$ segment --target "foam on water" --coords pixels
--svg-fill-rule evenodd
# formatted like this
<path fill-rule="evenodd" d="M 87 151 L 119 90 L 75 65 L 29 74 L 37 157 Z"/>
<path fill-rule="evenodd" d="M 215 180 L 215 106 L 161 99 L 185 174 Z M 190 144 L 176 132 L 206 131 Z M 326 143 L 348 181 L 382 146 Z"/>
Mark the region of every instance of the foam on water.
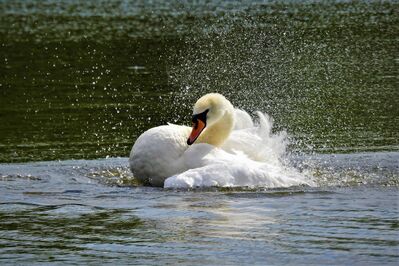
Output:
<path fill-rule="evenodd" d="M 19 200 L 21 195 L 14 191 L 28 193 L 69 193 L 73 191 L 98 191 L 112 186 L 135 187 L 143 185 L 131 175 L 128 165 L 128 158 L 107 158 L 109 159 L 85 160 L 76 160 L 41 162 L 20 163 L 16 164 L 0 164 L 0 192 L 4 200 Z M 281 173 L 294 173 L 299 175 L 291 175 L 292 179 L 299 176 L 311 178 L 315 187 L 301 187 L 300 191 L 304 190 L 323 189 L 327 187 L 353 187 L 358 186 L 399 187 L 399 152 L 373 152 L 371 153 L 341 154 L 327 154 L 299 155 L 293 156 L 287 154 L 285 159 L 291 161 L 290 166 L 284 166 L 288 163 L 281 162 L 283 166 Z M 239 191 L 243 190 L 260 191 L 269 190 L 265 187 L 249 187 L 241 186 L 234 189 Z M 215 166 L 208 166 L 208 170 L 213 171 Z M 218 172 L 218 177 L 222 180 L 223 176 Z M 247 177 L 240 180 L 243 182 L 251 177 Z M 251 176 L 256 182 L 256 176 Z M 146 191 L 151 188 L 141 188 Z M 291 192 L 291 188 L 284 189 Z M 192 175 L 189 171 L 186 175 Z M 228 178 L 224 177 L 227 183 Z M 201 189 L 209 189 L 202 187 Z"/>
<path fill-rule="evenodd" d="M 242 123 L 253 126 L 234 130 L 224 145 L 220 149 L 207 144 L 196 144 L 190 147 L 184 154 L 186 164 L 189 170 L 166 179 L 165 184 L 165 188 L 171 188 L 214 187 L 265 187 L 269 188 L 294 186 L 303 185 L 314 185 L 314 183 L 309 177 L 302 174 L 292 167 L 285 163 L 286 149 L 288 142 L 285 132 L 272 133 L 273 123 L 272 119 L 268 116 L 258 112 L 259 119 L 257 123 Z M 248 114 L 242 117 L 250 119 Z"/>

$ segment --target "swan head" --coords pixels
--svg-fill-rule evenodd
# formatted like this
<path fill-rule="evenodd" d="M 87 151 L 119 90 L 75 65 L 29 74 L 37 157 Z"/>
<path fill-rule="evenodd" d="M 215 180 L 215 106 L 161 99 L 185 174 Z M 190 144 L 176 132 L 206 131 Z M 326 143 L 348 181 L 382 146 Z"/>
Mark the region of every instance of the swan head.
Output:
<path fill-rule="evenodd" d="M 230 102 L 222 95 L 217 93 L 211 93 L 203 96 L 196 102 L 194 106 L 192 119 L 193 127 L 190 135 L 187 141 L 188 146 L 192 144 L 199 138 L 201 142 L 205 142 L 217 146 L 221 145 L 224 140 L 228 137 L 234 125 L 234 108 Z"/>

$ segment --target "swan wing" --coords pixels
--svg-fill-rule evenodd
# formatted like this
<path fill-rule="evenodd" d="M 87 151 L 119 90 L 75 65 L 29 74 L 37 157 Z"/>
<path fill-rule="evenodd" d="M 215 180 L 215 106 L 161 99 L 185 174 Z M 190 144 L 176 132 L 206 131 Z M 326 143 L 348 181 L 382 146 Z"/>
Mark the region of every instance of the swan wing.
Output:
<path fill-rule="evenodd" d="M 285 168 L 280 165 L 276 165 L 268 163 L 260 163 L 252 160 L 243 155 L 232 155 L 218 148 L 214 148 L 214 150 L 210 151 L 203 162 L 203 166 L 192 168 L 186 171 L 168 178 L 165 181 L 164 187 L 167 188 L 177 187 L 182 188 L 205 187 L 242 187 L 246 186 L 253 187 L 266 187 L 270 188 L 281 187 L 287 187 L 297 185 L 310 185 L 312 184 L 303 178 L 298 178 L 299 174 L 295 171 Z"/>
<path fill-rule="evenodd" d="M 186 140 L 190 131 L 189 127 L 174 125 L 166 125 L 164 126 L 155 127 L 148 130 L 139 136 L 132 148 L 129 160 L 130 167 L 135 177 L 145 182 L 150 182 L 152 185 L 161 186 L 166 178 L 170 176 L 185 170 L 184 165 L 181 161 L 181 158 L 187 147 Z"/>
<path fill-rule="evenodd" d="M 246 112 L 240 109 L 235 108 L 234 110 L 235 120 L 234 130 L 237 130 L 246 128 L 250 128 L 254 126 L 253 122 L 250 115 Z"/>

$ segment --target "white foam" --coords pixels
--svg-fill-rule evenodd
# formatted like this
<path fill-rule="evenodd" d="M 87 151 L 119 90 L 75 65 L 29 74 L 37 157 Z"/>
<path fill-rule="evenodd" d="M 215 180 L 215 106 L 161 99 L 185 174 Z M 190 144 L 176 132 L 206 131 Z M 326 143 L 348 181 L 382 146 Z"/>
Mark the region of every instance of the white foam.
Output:
<path fill-rule="evenodd" d="M 285 132 L 272 133 L 272 119 L 258 111 L 259 123 L 246 123 L 249 127 L 234 130 L 229 138 L 223 146 L 219 148 L 206 144 L 194 144 L 184 153 L 184 162 L 188 170 L 182 173 L 172 176 L 165 180 L 164 187 L 171 188 L 212 187 L 210 186 L 227 187 L 266 187 L 270 188 L 281 187 L 286 187 L 300 185 L 313 185 L 313 182 L 294 168 L 283 163 L 286 149 L 288 143 Z"/>

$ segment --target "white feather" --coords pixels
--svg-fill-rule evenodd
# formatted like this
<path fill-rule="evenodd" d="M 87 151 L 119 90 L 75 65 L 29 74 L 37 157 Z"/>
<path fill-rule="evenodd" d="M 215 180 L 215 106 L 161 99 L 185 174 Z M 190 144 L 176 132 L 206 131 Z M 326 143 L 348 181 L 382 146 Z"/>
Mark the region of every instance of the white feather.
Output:
<path fill-rule="evenodd" d="M 234 116 L 234 129 L 230 128 L 223 145 L 218 147 L 199 141 L 189 147 L 186 142 L 191 130 L 189 127 L 170 124 L 149 129 L 137 139 L 131 151 L 129 163 L 134 176 L 155 186 L 176 187 L 227 186 L 251 186 L 274 187 L 284 187 L 303 184 L 312 185 L 312 182 L 295 170 L 283 164 L 281 159 L 284 154 L 286 145 L 286 137 L 284 133 L 272 134 L 272 120 L 267 116 L 258 112 L 259 121 L 256 126 L 247 112 L 234 108 L 230 113 Z M 223 101 L 228 101 L 223 97 L 222 102 L 218 99 L 218 105 L 215 106 L 213 97 L 220 97 L 212 93 L 211 98 L 206 100 L 212 101 L 213 108 L 230 108 L 230 103 L 223 105 Z M 196 106 L 200 110 L 205 110 L 207 102 L 202 97 L 200 107 Z M 208 141 L 211 137 L 217 138 L 220 136 L 207 136 Z M 207 114 L 217 114 L 219 110 Z M 223 135 L 227 132 L 219 132 Z M 230 127 L 219 127 L 223 129 Z M 225 118 L 225 115 L 218 115 Z M 215 120 L 213 116 L 209 118 Z"/>

